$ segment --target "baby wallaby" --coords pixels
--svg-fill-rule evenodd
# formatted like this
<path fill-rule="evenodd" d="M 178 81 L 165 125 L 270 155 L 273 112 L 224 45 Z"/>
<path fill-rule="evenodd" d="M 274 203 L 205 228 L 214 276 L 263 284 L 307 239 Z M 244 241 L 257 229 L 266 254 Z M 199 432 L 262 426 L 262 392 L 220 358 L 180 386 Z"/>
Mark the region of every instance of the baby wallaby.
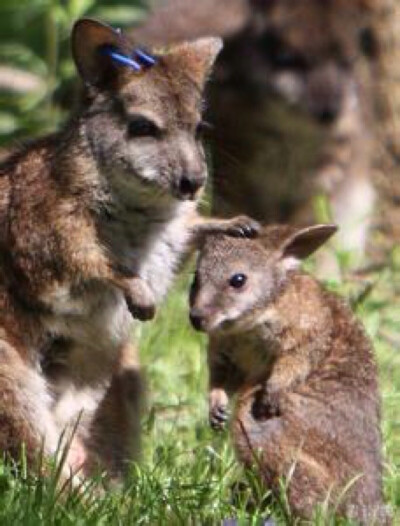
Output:
<path fill-rule="evenodd" d="M 85 84 L 85 95 L 80 111 L 61 132 L 34 142 L 11 156 L 0 167 L 0 450 L 18 456 L 23 441 L 30 459 L 39 451 L 43 439 L 46 454 L 54 454 L 62 430 L 80 420 L 67 460 L 68 467 L 89 472 L 96 464 L 118 478 L 122 473 L 138 438 L 138 403 L 140 396 L 140 379 L 138 358 L 130 340 L 131 314 L 143 320 L 154 316 L 154 305 L 165 295 L 181 257 L 192 239 L 203 229 L 222 229 L 236 235 L 252 233 L 254 225 L 245 218 L 231 221 L 203 220 L 195 210 L 208 174 L 201 139 L 202 126 L 201 113 L 203 87 L 221 43 L 219 39 L 207 38 L 173 47 L 156 56 L 132 45 L 117 31 L 94 20 L 82 19 L 75 24 L 72 35 L 72 50 L 77 69 Z"/>
<path fill-rule="evenodd" d="M 298 268 L 301 261 L 321 246 L 336 230 L 335 225 L 317 225 L 301 229 L 287 226 L 271 226 L 263 228 L 257 240 L 230 239 L 223 235 L 207 236 L 202 245 L 190 297 L 190 318 L 194 327 L 209 334 L 208 356 L 209 370 L 209 415 L 211 426 L 221 428 L 227 419 L 228 398 L 236 392 L 237 400 L 232 426 L 233 439 L 239 458 L 248 466 L 255 465 L 269 489 L 277 490 L 279 478 L 286 477 L 288 482 L 288 501 L 294 514 L 309 520 L 317 504 L 329 503 L 339 514 L 369 525 L 385 523 L 385 512 L 382 501 L 381 472 L 380 402 L 377 380 L 377 369 L 371 344 L 362 326 L 342 299 L 322 287 L 315 279 Z"/>

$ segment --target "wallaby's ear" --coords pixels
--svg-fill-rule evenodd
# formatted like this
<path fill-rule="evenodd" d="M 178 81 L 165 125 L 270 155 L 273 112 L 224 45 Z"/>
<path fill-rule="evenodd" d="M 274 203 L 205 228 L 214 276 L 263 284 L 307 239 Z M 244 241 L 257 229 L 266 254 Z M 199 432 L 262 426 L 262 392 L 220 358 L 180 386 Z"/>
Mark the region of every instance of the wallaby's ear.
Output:
<path fill-rule="evenodd" d="M 296 231 L 283 241 L 280 250 L 282 259 L 296 261 L 303 260 L 316 251 L 322 245 L 337 231 L 338 227 L 333 224 L 321 224 L 303 228 Z"/>
<path fill-rule="evenodd" d="M 78 72 L 85 83 L 98 88 L 104 87 L 117 72 L 118 67 L 107 54 L 102 52 L 107 48 L 116 50 L 122 53 L 127 52 L 127 46 L 126 42 L 118 31 L 107 25 L 92 19 L 84 18 L 77 21 L 73 27 L 71 39 L 72 51 L 73 56 Z"/>
<path fill-rule="evenodd" d="M 215 37 L 206 37 L 174 46 L 170 50 L 168 54 L 164 57 L 166 62 L 168 62 L 174 69 L 182 71 L 193 80 L 196 85 L 202 88 L 211 72 L 212 67 L 218 54 L 222 48 L 222 39 Z"/>

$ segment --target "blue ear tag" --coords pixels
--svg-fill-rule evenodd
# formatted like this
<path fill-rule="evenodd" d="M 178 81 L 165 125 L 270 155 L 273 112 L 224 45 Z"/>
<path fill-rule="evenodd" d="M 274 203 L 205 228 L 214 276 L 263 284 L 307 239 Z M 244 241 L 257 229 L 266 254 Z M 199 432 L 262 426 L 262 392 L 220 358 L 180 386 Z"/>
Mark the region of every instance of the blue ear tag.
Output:
<path fill-rule="evenodd" d="M 111 46 L 105 46 L 100 49 L 101 53 L 110 57 L 113 61 L 122 66 L 129 67 L 137 72 L 142 71 L 143 67 L 153 67 L 156 63 L 156 59 L 149 54 L 139 49 L 135 49 L 132 54 L 132 58 L 119 52 L 118 49 L 110 45 Z"/>
<path fill-rule="evenodd" d="M 155 60 L 157 59 L 144 51 L 138 48 L 136 49 L 135 49 L 133 54 L 136 55 L 137 60 L 138 60 L 144 65 L 150 67 L 155 65 L 157 61 Z"/>

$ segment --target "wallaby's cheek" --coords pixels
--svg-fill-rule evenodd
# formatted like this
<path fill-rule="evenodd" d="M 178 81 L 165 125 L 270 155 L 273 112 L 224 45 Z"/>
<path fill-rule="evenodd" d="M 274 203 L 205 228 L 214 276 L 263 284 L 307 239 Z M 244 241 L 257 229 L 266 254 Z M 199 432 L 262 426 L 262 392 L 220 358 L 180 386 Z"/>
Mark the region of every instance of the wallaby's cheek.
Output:
<path fill-rule="evenodd" d="M 163 148 L 154 139 L 132 140 L 127 149 L 129 151 L 127 162 L 132 168 L 132 170 L 139 178 L 149 182 L 154 182 L 162 185 L 163 181 L 166 177 L 166 166 Z"/>

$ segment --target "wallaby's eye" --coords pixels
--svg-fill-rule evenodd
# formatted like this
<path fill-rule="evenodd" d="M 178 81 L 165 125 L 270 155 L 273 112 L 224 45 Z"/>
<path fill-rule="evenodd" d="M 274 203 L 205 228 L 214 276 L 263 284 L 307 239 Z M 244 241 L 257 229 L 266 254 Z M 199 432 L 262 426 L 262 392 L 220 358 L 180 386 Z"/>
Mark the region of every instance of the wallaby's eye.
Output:
<path fill-rule="evenodd" d="M 196 128 L 195 133 L 196 140 L 201 140 L 204 136 L 205 135 L 210 132 L 213 128 L 212 124 L 205 121 L 201 121 L 197 124 Z"/>
<path fill-rule="evenodd" d="M 235 274 L 230 278 L 229 282 L 229 285 L 234 288 L 238 289 L 244 286 L 247 280 L 247 276 L 246 275 L 242 273 L 237 273 L 239 274 Z"/>
<path fill-rule="evenodd" d="M 261 40 L 261 45 L 263 52 L 271 64 L 278 70 L 285 70 L 289 69 L 296 70 L 307 70 L 307 60 L 300 54 L 287 46 L 277 35 L 266 33 Z"/>
<path fill-rule="evenodd" d="M 130 119 L 128 126 L 128 137 L 134 139 L 132 138 L 150 137 L 159 138 L 162 132 L 158 126 L 152 121 L 144 117 L 140 116 L 135 116 Z"/>
<path fill-rule="evenodd" d="M 367 27 L 362 29 L 359 36 L 360 42 L 360 47 L 362 52 L 366 57 L 371 59 L 376 58 L 379 52 L 379 45 L 373 32 L 372 28 Z"/>
<path fill-rule="evenodd" d="M 279 69 L 285 69 L 302 70 L 306 69 L 306 64 L 304 60 L 300 55 L 289 52 L 282 52 L 274 56 L 273 61 L 274 65 Z"/>

